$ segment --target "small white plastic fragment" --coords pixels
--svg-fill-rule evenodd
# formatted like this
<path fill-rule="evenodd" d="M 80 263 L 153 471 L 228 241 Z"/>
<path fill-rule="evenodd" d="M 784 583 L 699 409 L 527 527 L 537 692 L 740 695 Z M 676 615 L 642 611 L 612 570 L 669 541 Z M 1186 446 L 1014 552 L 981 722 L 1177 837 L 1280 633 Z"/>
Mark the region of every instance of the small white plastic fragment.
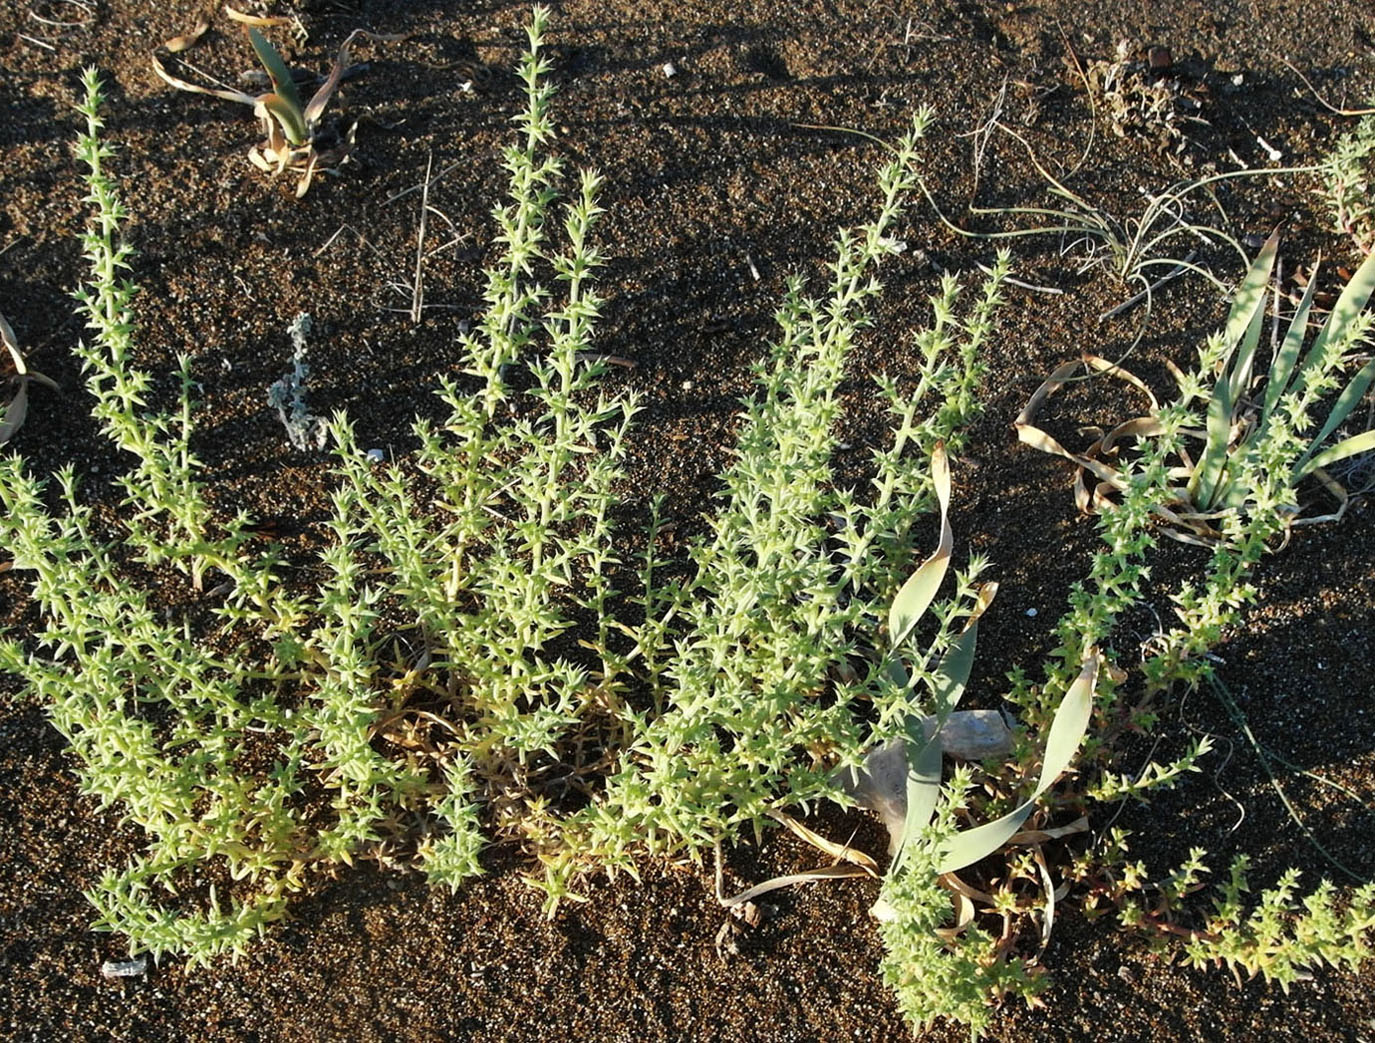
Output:
<path fill-rule="evenodd" d="M 147 972 L 147 957 L 141 957 L 125 961 L 107 961 L 102 964 L 101 971 L 102 976 L 108 979 L 141 977 Z"/>
<path fill-rule="evenodd" d="M 666 62 L 662 67 L 662 73 L 667 78 L 671 78 L 675 76 L 678 70 L 673 62 Z"/>
<path fill-rule="evenodd" d="M 385 451 L 380 448 L 368 449 L 366 455 L 370 463 L 375 464 L 379 464 L 385 462 Z"/>

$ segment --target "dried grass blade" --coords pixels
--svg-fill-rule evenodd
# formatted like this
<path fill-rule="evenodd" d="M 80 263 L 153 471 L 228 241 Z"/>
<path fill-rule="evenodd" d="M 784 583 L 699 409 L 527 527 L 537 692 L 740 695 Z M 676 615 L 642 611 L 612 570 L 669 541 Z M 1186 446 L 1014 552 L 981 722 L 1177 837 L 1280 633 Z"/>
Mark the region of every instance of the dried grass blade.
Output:
<path fill-rule="evenodd" d="M 203 16 L 196 24 L 190 32 L 172 38 L 162 43 L 162 48 L 173 54 L 179 53 L 195 45 L 210 28 L 210 21 Z"/>
<path fill-rule="evenodd" d="M 847 863 L 839 865 L 821 867 L 771 879 L 733 896 L 726 897 L 718 895 L 718 901 L 722 907 L 728 909 L 741 905 L 769 892 L 798 884 L 808 884 L 828 879 L 838 879 L 872 875 L 864 867 Z"/>
<path fill-rule="evenodd" d="M 305 109 L 305 117 L 308 123 L 319 119 L 338 85 L 348 65 L 349 59 L 349 50 L 354 41 L 361 36 L 373 41 L 382 42 L 392 42 L 405 39 L 407 34 L 377 34 L 361 29 L 354 29 L 341 46 L 329 76 L 312 97 Z"/>
<path fill-rule="evenodd" d="M 1312 474 L 1338 502 L 1337 511 L 1321 516 L 1294 519 L 1290 524 L 1296 526 L 1324 523 L 1334 523 L 1340 521 L 1344 515 L 1350 503 L 1350 497 L 1346 489 L 1322 468 L 1316 468 Z"/>
<path fill-rule="evenodd" d="M 966 930 L 974 920 L 976 911 L 974 903 L 968 896 L 958 891 L 952 891 L 951 896 L 956 916 L 954 926 L 946 928 L 938 928 L 934 931 L 935 935 L 946 941 L 951 941 Z"/>
<path fill-rule="evenodd" d="M 1042 848 L 1038 844 L 1033 851 L 1033 857 L 1040 871 L 1041 878 L 1045 888 L 1046 896 L 1046 906 L 1042 926 L 1040 949 L 1037 954 L 1037 958 L 1043 955 L 1049 944 L 1053 928 L 1057 895 L 1053 880 L 1043 854 Z"/>
<path fill-rule="evenodd" d="M 941 874 L 938 879 L 939 884 L 949 890 L 975 901 L 990 905 L 994 904 L 994 899 L 992 895 L 976 888 L 962 880 L 954 871 Z"/>
<path fill-rule="evenodd" d="M 1081 360 L 1096 370 L 1107 374 L 1127 383 L 1141 392 L 1147 397 L 1152 412 L 1158 412 L 1159 404 L 1151 389 L 1139 378 L 1118 364 L 1098 356 L 1086 353 Z"/>
<path fill-rule="evenodd" d="M 1014 422 L 1019 441 L 1040 451 L 1066 459 L 1091 472 L 1102 481 L 1120 487 L 1121 479 L 1117 470 L 1085 454 L 1077 454 L 1065 449 L 1059 442 L 1033 422 L 1047 398 L 1071 379 L 1078 368 L 1094 355 L 1084 359 L 1065 363 L 1055 369 L 1036 390 Z M 1082 502 L 1087 503 L 1087 493 Z"/>
<path fill-rule="evenodd" d="M 1056 390 L 1070 379 L 1081 364 L 1078 360 L 1064 363 L 1053 371 L 1041 384 L 1033 394 L 1015 420 L 1013 426 L 1022 442 L 1040 450 L 1074 460 L 1074 456 L 1062 447 L 1052 438 L 1034 425 L 1034 421 L 1044 403 Z M 1034 438 L 1028 435 L 1034 432 Z"/>
<path fill-rule="evenodd" d="M 877 865 L 871 857 L 861 850 L 834 842 L 818 834 L 791 816 L 779 811 L 771 811 L 769 816 L 781 823 L 801 839 L 824 853 L 838 859 L 864 868 L 871 876 L 877 876 Z"/>
<path fill-rule="evenodd" d="M 167 71 L 157 50 L 151 56 L 152 68 L 157 76 L 170 85 L 178 90 L 210 96 L 255 107 L 259 101 L 257 97 L 238 90 L 206 87 L 180 78 Z"/>
<path fill-rule="evenodd" d="M 1008 844 L 1025 845 L 1037 845 L 1053 840 L 1080 833 L 1087 832 L 1090 828 L 1087 816 L 1082 817 L 1064 826 L 1044 829 L 1020 831 L 1009 838 Z"/>
<path fill-rule="evenodd" d="M 239 11 L 225 3 L 224 8 L 226 16 L 231 20 L 249 26 L 260 28 L 272 28 L 292 25 L 291 19 L 284 17 L 264 17 L 251 15 Z"/>
<path fill-rule="evenodd" d="M 1121 423 L 1102 438 L 1099 444 L 1100 451 L 1105 455 L 1111 453 L 1116 442 L 1124 438 L 1154 437 L 1164 433 L 1165 429 L 1156 416 L 1143 416 Z"/>

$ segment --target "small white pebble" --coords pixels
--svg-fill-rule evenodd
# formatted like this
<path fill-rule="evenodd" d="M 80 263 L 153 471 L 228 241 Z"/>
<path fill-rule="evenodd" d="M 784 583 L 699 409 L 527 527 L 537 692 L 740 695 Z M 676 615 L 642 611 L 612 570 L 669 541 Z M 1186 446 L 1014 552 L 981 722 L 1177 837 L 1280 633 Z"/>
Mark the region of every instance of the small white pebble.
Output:
<path fill-rule="evenodd" d="M 1028 617 L 1033 618 L 1038 615 L 1038 610 L 1034 607 L 1026 610 L 1025 615 Z"/>
<path fill-rule="evenodd" d="M 667 62 L 662 67 L 662 73 L 667 78 L 671 78 L 675 76 L 678 70 L 672 62 Z"/>
<path fill-rule="evenodd" d="M 684 380 L 681 385 L 681 390 L 688 391 L 692 389 L 694 385 L 692 380 Z"/>
<path fill-rule="evenodd" d="M 379 448 L 374 448 L 367 451 L 366 455 L 369 461 L 374 464 L 379 464 L 385 461 L 385 453 L 383 449 Z"/>

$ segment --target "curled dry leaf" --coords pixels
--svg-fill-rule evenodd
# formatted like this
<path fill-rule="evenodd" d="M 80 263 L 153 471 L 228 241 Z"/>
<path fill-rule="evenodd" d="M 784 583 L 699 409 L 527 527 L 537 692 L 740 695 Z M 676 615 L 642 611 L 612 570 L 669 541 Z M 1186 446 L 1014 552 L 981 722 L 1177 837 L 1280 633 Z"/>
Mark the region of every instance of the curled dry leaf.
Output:
<path fill-rule="evenodd" d="M 260 28 L 270 28 L 292 25 L 292 20 L 285 17 L 266 17 L 256 16 L 241 12 L 226 4 L 224 8 L 225 14 L 231 20 L 249 26 Z"/>
<path fill-rule="evenodd" d="M 1155 437 L 1165 432 L 1156 414 L 1159 408 L 1156 398 L 1143 381 L 1120 366 L 1098 356 L 1086 353 L 1081 359 L 1065 363 L 1055 369 L 1034 392 L 1014 422 L 1019 441 L 1040 451 L 1075 462 L 1074 493 L 1077 506 L 1084 514 L 1097 514 L 1113 508 L 1113 494 L 1123 491 L 1125 484 L 1117 460 L 1120 445 L 1142 437 Z M 1151 413 L 1121 422 L 1081 452 L 1070 451 L 1036 424 L 1037 417 L 1048 398 L 1066 384 L 1082 378 L 1078 372 L 1085 367 L 1127 383 L 1147 396 Z M 1216 536 L 1207 522 L 1212 517 L 1193 510 L 1185 486 L 1179 485 L 1171 505 L 1156 507 L 1156 513 L 1166 525 L 1166 534 L 1181 542 L 1210 546 Z M 1187 465 L 1172 469 L 1169 476 L 1173 480 L 1186 480 L 1193 469 Z M 1202 431 L 1185 430 L 1185 434 L 1200 438 L 1206 437 Z M 1089 486 L 1088 474 L 1099 480 Z"/>
<path fill-rule="evenodd" d="M 1224 330 L 1218 335 L 1205 371 L 1187 376 L 1170 367 L 1180 387 L 1180 406 L 1204 396 L 1207 405 L 1205 429 L 1180 428 L 1178 434 L 1202 445 L 1195 458 L 1183 447 L 1175 452 L 1181 463 L 1167 470 L 1168 501 L 1154 508 L 1172 539 L 1212 547 L 1223 537 L 1216 521 L 1246 507 L 1257 466 L 1268 472 L 1284 468 L 1272 477 L 1290 488 L 1312 475 L 1338 503 L 1337 511 L 1320 517 L 1297 517 L 1298 510 L 1288 514 L 1285 526 L 1340 520 L 1351 497 L 1332 473 L 1332 465 L 1375 452 L 1375 429 L 1362 429 L 1329 445 L 1375 384 L 1375 359 L 1367 358 L 1338 395 L 1316 433 L 1311 433 L 1308 398 L 1343 367 L 1356 361 L 1371 332 L 1364 312 L 1375 290 L 1375 255 L 1351 273 L 1324 323 L 1310 342 L 1308 318 L 1315 296 L 1317 266 L 1267 367 L 1257 368 L 1256 360 L 1266 316 L 1265 300 L 1278 255 L 1278 236 L 1273 233 L 1265 242 L 1233 297 Z M 1125 480 L 1117 457 L 1119 443 L 1166 434 L 1157 402 L 1143 382 L 1120 367 L 1087 354 L 1081 362 L 1129 384 L 1148 397 L 1150 413 L 1121 423 L 1082 452 L 1070 452 L 1034 422 L 1047 397 L 1075 377 L 1080 361 L 1062 364 L 1036 390 L 1014 424 L 1021 442 L 1076 463 L 1075 496 L 1081 510 L 1091 513 L 1110 509 Z M 1280 463 L 1270 458 L 1286 440 L 1297 447 Z M 1089 489 L 1087 473 L 1100 480 Z"/>

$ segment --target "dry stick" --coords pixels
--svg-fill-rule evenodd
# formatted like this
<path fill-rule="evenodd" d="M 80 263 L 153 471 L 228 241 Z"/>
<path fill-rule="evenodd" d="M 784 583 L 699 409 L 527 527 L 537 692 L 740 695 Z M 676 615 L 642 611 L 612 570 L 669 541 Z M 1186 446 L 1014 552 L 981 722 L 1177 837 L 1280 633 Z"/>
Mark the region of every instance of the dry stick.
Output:
<path fill-rule="evenodd" d="M 1053 295 L 1063 295 L 1066 291 L 1061 288 L 1050 286 L 1044 286 L 1028 283 L 1006 275 L 1003 281 L 1009 285 L 1029 291 Z M 975 263 L 978 268 L 987 275 L 991 275 L 991 269 L 980 263 Z"/>
<path fill-rule="evenodd" d="M 413 325 L 419 325 L 423 304 L 423 271 L 424 253 L 423 248 L 427 222 L 428 206 L 428 195 L 431 182 L 432 160 L 432 151 L 427 155 L 427 168 L 422 190 L 419 222 L 417 236 L 417 246 L 415 276 L 412 289 L 411 318 Z"/>
<path fill-rule="evenodd" d="M 1099 316 L 1098 321 L 1103 322 L 1127 311 L 1190 268 L 1191 263 L 1197 254 L 1195 250 L 1190 252 L 1183 261 L 1178 264 L 1168 273 L 1142 291 L 1122 303 Z"/>
<path fill-rule="evenodd" d="M 423 184 L 416 184 L 393 194 L 384 201 L 385 206 L 425 187 Z M 460 160 L 452 163 L 443 169 L 431 179 L 431 183 L 436 183 L 465 161 Z"/>

